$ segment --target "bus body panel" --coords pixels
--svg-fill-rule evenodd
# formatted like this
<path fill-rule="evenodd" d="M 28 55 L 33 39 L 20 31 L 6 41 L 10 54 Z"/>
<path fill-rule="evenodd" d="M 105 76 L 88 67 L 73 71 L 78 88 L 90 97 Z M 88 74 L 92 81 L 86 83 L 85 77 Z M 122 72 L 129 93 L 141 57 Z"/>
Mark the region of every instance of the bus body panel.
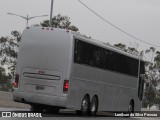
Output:
<path fill-rule="evenodd" d="M 127 111 L 129 103 L 133 98 L 134 100 L 138 99 L 137 97 L 137 80 L 138 78 L 126 76 L 121 74 L 95 68 L 94 68 L 87 66 L 73 63 L 72 71 L 73 71 L 71 75 L 72 76 L 71 79 L 72 85 L 71 83 L 70 91 L 68 96 L 72 96 L 70 98 L 70 105 L 68 104 L 69 107 L 72 107 L 78 110 L 81 108 L 81 104 L 83 97 L 87 94 L 89 94 L 90 98 L 90 99 L 95 95 L 97 95 L 99 100 L 99 105 L 98 110 L 101 111 Z M 129 80 L 133 81 L 132 84 L 128 85 L 124 82 L 126 81 L 126 82 Z M 124 83 L 123 85 L 119 84 L 119 80 Z M 137 108 L 135 108 L 135 110 L 140 110 Z M 138 104 L 136 101 L 134 102 Z"/>
<path fill-rule="evenodd" d="M 54 96 L 42 94 L 29 93 L 25 92 L 20 92 L 14 91 L 13 94 L 13 100 L 17 102 L 20 102 L 30 104 L 37 104 L 42 105 L 40 104 L 45 105 L 55 106 L 62 107 L 66 107 L 66 103 L 67 99 L 66 96 L 62 96 L 58 97 L 59 96 Z"/>
<path fill-rule="evenodd" d="M 40 28 L 33 28 L 31 27 L 30 29 L 26 29 L 22 35 L 22 39 L 19 50 L 18 57 L 18 63 L 16 69 L 16 73 L 19 74 L 19 87 L 17 91 L 14 91 L 14 97 L 15 101 L 20 101 L 19 97 L 20 98 L 24 100 L 26 101 L 24 102 L 34 103 L 56 105 L 54 106 L 58 105 L 56 101 L 59 98 L 65 100 L 63 104 L 63 105 L 67 106 L 64 104 L 66 101 L 66 96 L 63 92 L 63 84 L 64 80 L 69 79 L 69 72 L 71 72 L 66 70 L 69 68 L 68 62 L 70 58 L 69 57 L 70 46 L 71 40 L 72 37 L 70 33 L 65 30 L 58 29 L 52 30 L 44 30 Z M 55 97 L 59 97 L 55 99 L 55 104 L 51 102 L 51 99 L 55 98 Z M 45 97 L 46 99 L 45 101 L 43 101 Z M 51 98 L 50 100 L 46 98 Z"/>

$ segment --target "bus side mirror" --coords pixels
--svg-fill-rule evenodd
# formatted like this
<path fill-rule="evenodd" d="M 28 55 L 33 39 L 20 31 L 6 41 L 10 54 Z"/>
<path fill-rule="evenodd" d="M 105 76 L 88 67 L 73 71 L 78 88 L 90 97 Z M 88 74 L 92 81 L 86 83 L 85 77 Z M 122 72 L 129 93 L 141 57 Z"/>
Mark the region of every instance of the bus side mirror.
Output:
<path fill-rule="evenodd" d="M 144 81 L 145 77 L 145 74 L 140 74 L 140 76 Z"/>

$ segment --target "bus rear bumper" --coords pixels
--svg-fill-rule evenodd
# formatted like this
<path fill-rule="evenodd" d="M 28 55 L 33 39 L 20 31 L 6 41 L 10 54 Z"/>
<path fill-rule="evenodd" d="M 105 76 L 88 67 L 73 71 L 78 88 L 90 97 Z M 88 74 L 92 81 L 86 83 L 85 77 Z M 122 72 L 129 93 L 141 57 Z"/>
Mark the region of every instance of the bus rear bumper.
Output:
<path fill-rule="evenodd" d="M 49 105 L 53 106 L 64 107 L 65 109 L 66 105 L 67 96 L 66 98 L 66 96 L 62 97 L 56 96 L 52 96 L 40 94 L 27 93 L 23 92 L 14 91 L 13 94 L 13 100 L 16 102 L 18 102 L 30 104 L 38 104 Z"/>

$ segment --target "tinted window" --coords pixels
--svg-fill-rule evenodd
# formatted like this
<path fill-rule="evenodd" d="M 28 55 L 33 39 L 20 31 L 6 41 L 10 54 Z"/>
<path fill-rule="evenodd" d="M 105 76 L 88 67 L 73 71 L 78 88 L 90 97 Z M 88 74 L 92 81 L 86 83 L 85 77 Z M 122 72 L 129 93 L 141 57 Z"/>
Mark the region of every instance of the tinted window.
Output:
<path fill-rule="evenodd" d="M 129 57 L 118 53 L 110 50 L 105 49 L 95 45 L 88 43 L 85 42 L 80 40 L 76 40 L 75 43 L 75 53 L 74 62 L 77 63 L 88 65 L 93 67 L 97 67 L 102 69 L 106 69 L 110 70 L 127 74 L 138 77 L 138 60 Z M 143 69 L 143 65 L 142 63 L 142 67 Z"/>

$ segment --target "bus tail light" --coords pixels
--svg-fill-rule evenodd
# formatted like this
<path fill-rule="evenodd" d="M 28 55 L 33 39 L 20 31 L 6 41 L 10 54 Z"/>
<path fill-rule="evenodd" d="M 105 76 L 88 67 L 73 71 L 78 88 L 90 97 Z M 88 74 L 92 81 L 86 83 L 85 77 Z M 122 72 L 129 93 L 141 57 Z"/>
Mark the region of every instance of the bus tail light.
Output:
<path fill-rule="evenodd" d="M 67 93 L 68 92 L 69 84 L 69 80 L 64 80 L 63 89 L 63 93 Z"/>
<path fill-rule="evenodd" d="M 17 88 L 18 88 L 19 78 L 19 74 L 16 74 L 15 78 L 15 82 L 13 84 L 14 87 Z"/>

